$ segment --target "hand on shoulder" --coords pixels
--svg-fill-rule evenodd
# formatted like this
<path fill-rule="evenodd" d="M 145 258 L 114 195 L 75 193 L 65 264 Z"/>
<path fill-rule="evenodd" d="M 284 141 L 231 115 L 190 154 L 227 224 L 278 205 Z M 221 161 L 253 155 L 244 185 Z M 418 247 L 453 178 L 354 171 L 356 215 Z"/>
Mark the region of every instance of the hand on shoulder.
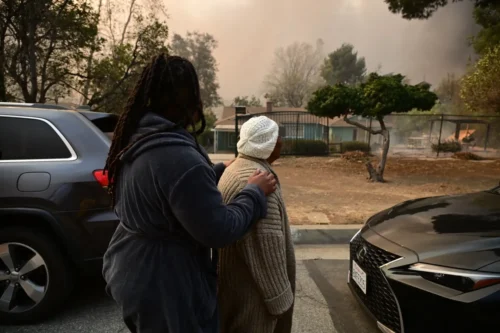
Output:
<path fill-rule="evenodd" d="M 274 175 L 268 171 L 264 171 L 257 169 L 254 173 L 248 180 L 248 184 L 254 184 L 258 186 L 264 193 L 267 196 L 275 192 L 277 187 L 277 182 Z"/>

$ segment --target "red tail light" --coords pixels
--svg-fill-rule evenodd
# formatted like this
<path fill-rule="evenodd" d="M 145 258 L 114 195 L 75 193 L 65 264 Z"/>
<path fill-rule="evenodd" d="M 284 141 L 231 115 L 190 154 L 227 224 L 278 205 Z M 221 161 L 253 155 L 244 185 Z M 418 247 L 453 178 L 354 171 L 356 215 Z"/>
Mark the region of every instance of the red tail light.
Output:
<path fill-rule="evenodd" d="M 98 183 L 103 187 L 108 187 L 109 185 L 109 181 L 107 173 L 106 174 L 104 170 L 95 170 L 93 173 L 94 176 Z"/>

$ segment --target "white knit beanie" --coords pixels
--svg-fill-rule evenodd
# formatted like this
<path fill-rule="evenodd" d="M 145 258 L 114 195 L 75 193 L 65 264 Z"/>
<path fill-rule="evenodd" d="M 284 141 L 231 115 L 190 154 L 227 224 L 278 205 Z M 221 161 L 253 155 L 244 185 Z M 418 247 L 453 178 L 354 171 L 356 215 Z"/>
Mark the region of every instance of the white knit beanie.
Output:
<path fill-rule="evenodd" d="M 238 152 L 247 156 L 263 160 L 268 159 L 275 148 L 279 134 L 279 128 L 276 122 L 265 116 L 258 116 L 250 119 L 242 125 L 240 133 L 240 138 L 237 145 Z"/>

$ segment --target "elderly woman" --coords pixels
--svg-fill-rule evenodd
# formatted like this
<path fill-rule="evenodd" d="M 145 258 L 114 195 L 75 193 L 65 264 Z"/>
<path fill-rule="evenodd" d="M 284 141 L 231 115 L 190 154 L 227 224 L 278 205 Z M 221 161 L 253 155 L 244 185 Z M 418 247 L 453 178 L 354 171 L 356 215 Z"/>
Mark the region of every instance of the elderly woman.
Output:
<path fill-rule="evenodd" d="M 278 179 L 278 189 L 267 198 L 268 210 L 267 217 L 259 220 L 251 230 L 239 241 L 221 250 L 219 258 L 219 301 L 221 312 L 221 333 L 291 333 L 295 286 L 295 258 L 289 223 Z M 279 136 L 279 127 L 274 121 L 264 116 L 251 118 L 242 126 L 239 141 L 237 145 L 239 156 L 225 171 L 219 183 L 219 187 L 225 202 L 231 202 L 243 188 L 256 168 L 273 173 L 278 178 L 270 165 L 279 158 L 282 142 Z"/>

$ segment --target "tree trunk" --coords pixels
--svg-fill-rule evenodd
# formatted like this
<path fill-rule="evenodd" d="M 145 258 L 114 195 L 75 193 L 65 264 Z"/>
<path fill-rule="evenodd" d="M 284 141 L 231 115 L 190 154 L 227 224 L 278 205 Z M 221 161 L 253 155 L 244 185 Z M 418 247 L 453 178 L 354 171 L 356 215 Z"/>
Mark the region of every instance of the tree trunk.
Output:
<path fill-rule="evenodd" d="M 384 182 L 384 173 L 388 155 L 390 144 L 390 136 L 389 132 L 386 127 L 384 120 L 382 116 L 376 118 L 380 122 L 381 130 L 374 130 L 370 127 L 363 125 L 356 121 L 351 120 L 346 114 L 343 120 L 347 123 L 357 127 L 366 131 L 373 135 L 382 135 L 384 139 L 383 142 L 383 149 L 380 163 L 378 165 L 376 169 L 371 163 L 372 162 L 367 162 L 366 165 L 369 175 L 369 180 L 376 182 Z"/>
<path fill-rule="evenodd" d="M 29 12 L 28 17 L 30 18 L 28 24 L 28 34 L 27 57 L 29 72 L 30 83 L 30 87 L 29 100 L 26 100 L 26 102 L 31 102 L 36 103 L 38 94 L 38 84 L 37 65 L 36 42 L 35 44 L 36 34 L 36 13 L 37 7 L 35 1 L 31 1 L 28 8 Z"/>
<path fill-rule="evenodd" d="M 96 36 L 90 51 L 90 54 L 87 61 L 87 78 L 83 90 L 82 105 L 87 105 L 89 101 L 89 96 L 91 80 L 93 62 L 96 49 L 97 40 L 100 36 Z M 98 14 L 97 18 L 98 16 L 97 22 L 99 23 L 101 15 L 102 5 L 102 1 L 104 0 L 100 0 L 98 6 L 97 12 Z"/>
<path fill-rule="evenodd" d="M 385 182 L 384 177 L 384 173 L 388 154 L 390 146 L 390 134 L 385 125 L 383 119 L 379 118 L 379 120 L 381 127 L 381 133 L 380 133 L 383 137 L 383 148 L 381 158 L 381 160 L 376 169 L 374 167 L 369 161 L 367 164 L 367 169 L 370 177 L 369 179 L 374 182 Z"/>
<path fill-rule="evenodd" d="M 6 82 L 5 77 L 5 68 L 4 53 L 3 48 L 4 47 L 0 46 L 0 102 L 6 102 L 7 100 Z M 1 41 L 0 44 L 2 44 Z"/>
<path fill-rule="evenodd" d="M 5 50 L 6 26 L 7 22 L 0 22 L 0 102 L 4 102 L 7 101 L 6 83 L 5 76 Z"/>

